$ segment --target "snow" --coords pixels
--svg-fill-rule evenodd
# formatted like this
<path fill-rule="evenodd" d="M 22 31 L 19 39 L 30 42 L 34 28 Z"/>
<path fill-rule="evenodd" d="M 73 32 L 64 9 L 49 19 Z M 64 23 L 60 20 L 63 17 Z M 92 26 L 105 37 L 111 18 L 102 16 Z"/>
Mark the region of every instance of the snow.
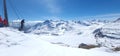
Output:
<path fill-rule="evenodd" d="M 102 34 L 98 34 L 97 33 L 98 37 L 97 36 L 99 44 L 102 44 L 100 45 L 105 46 L 111 48 L 116 47 L 120 47 L 120 43 L 119 45 L 120 41 L 120 22 L 110 22 L 112 23 L 108 23 L 102 26 L 99 32 L 100 33 Z"/>
<path fill-rule="evenodd" d="M 0 56 L 104 56 L 102 55 L 107 56 L 118 56 L 120 55 L 119 52 L 111 52 L 113 53 L 106 52 L 102 50 L 98 51 L 100 50 L 94 49 L 88 50 L 84 49 L 76 48 L 61 46 L 54 44 L 48 43 L 50 42 L 45 41 L 38 37 L 40 36 L 32 34 L 27 34 L 20 32 L 15 29 L 9 28 L 0 28 L 0 36 L 1 40 L 0 40 L 1 42 L 0 43 L 4 43 L 5 44 L 0 44 Z M 12 43 L 17 43 L 16 45 L 12 45 Z M 4 42 L 8 40 L 10 42 Z"/>
<path fill-rule="evenodd" d="M 78 47 L 81 43 L 90 44 L 95 44 L 96 46 L 96 39 L 95 39 L 93 34 L 91 33 L 96 29 L 101 27 L 105 24 L 96 25 L 88 26 L 86 26 L 75 24 L 71 26 L 75 29 L 73 29 L 69 31 L 65 31 L 64 34 L 58 36 L 50 35 L 38 35 L 42 37 L 38 37 L 46 41 L 56 44 L 63 45 L 71 47 Z"/>
<path fill-rule="evenodd" d="M 120 51 L 116 52 L 111 50 L 111 49 L 104 47 L 98 47 L 91 49 L 86 49 L 78 48 L 78 47 L 81 43 L 97 45 L 96 40 L 94 36 L 93 31 L 104 26 L 104 23 L 94 23 L 89 25 L 91 26 L 87 26 L 75 23 L 71 21 L 69 21 L 69 24 L 63 21 L 59 22 L 61 23 L 65 23 L 64 24 L 60 26 L 57 28 L 56 28 L 52 31 L 50 31 L 50 34 L 35 34 L 31 31 L 32 32 L 28 33 L 21 32 L 16 29 L 9 27 L 0 28 L 0 56 L 104 56 L 102 55 L 107 56 L 120 56 Z M 65 26 L 66 24 L 73 27 L 71 28 L 73 29 L 66 31 L 67 30 L 62 30 L 59 28 L 63 27 L 64 27 L 68 28 Z M 57 35 L 52 35 L 53 32 L 57 33 L 55 32 L 59 31 L 58 32 L 60 34 L 56 36 Z M 53 25 L 59 24 L 58 23 L 54 21 L 53 23 L 52 21 Z M 30 29 L 33 30 L 37 31 L 39 29 Z M 34 25 L 38 23 L 33 22 L 35 23 Z M 60 31 L 57 30 L 59 29 L 59 30 Z"/>

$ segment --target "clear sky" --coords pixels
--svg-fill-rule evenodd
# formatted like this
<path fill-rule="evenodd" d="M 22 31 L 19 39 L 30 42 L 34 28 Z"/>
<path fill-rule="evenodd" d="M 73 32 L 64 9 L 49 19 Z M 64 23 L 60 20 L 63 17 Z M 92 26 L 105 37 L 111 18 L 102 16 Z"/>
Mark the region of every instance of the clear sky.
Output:
<path fill-rule="evenodd" d="M 116 17 L 120 16 L 120 0 L 7 0 L 7 4 L 9 19 L 11 20 L 15 19 L 19 16 L 20 18 L 24 18 L 28 20 L 41 20 L 45 19 L 46 16 L 46 18 L 53 17 L 59 17 L 66 20 L 70 19 L 75 20 L 73 19 L 78 18 L 80 19 L 78 20 L 83 20 L 79 18 L 82 17 L 84 18 L 87 17 L 96 16 L 94 17 L 103 16 L 101 15 L 106 16 L 118 16 Z M 0 0 L 0 13 L 3 17 L 3 5 L 2 1 L 4 0 Z M 18 16 L 16 15 L 15 11 L 17 12 Z"/>

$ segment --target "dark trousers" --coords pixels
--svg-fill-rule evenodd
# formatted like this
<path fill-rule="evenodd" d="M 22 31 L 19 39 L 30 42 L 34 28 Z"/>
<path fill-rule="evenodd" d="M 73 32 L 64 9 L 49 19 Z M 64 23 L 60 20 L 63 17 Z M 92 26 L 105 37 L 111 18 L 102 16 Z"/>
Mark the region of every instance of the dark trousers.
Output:
<path fill-rule="evenodd" d="M 19 29 L 21 31 L 22 31 L 24 27 L 24 23 L 23 25 L 22 23 Z"/>
<path fill-rule="evenodd" d="M 0 27 L 3 27 L 4 26 L 3 23 L 0 23 Z"/>

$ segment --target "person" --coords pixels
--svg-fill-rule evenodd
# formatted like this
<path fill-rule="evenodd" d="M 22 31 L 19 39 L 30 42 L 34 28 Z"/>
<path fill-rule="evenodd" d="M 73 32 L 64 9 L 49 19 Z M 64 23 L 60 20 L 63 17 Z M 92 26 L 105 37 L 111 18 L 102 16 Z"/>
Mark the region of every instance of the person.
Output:
<path fill-rule="evenodd" d="M 23 30 L 25 21 L 23 18 L 20 23 L 21 23 L 21 25 L 19 29 L 20 31 Z"/>
<path fill-rule="evenodd" d="M 0 27 L 3 27 L 3 23 L 1 15 L 0 18 Z"/>
<path fill-rule="evenodd" d="M 7 24 L 8 24 L 6 19 L 3 20 L 3 24 L 6 28 Z"/>

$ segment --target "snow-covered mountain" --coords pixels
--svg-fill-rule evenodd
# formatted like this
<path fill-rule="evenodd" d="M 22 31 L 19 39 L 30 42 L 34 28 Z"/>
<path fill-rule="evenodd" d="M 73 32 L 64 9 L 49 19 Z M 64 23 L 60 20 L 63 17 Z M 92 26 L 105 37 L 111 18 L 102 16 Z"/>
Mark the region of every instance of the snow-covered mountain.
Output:
<path fill-rule="evenodd" d="M 103 46 L 112 47 L 119 47 L 120 46 L 119 42 L 120 44 L 120 22 L 116 22 L 118 21 L 106 24 L 100 28 L 95 30 L 94 33 L 95 33 L 95 37 L 98 38 L 97 40 L 99 43 L 100 44 Z"/>
<path fill-rule="evenodd" d="M 86 38 L 87 39 L 91 38 L 89 39 L 93 38 L 92 40 L 94 39 L 94 41 L 92 42 L 94 44 L 96 42 L 93 42 L 95 41 L 99 42 L 96 44 L 99 44 L 104 43 L 106 41 L 106 37 L 107 38 L 109 39 L 108 40 L 110 43 L 107 43 L 106 44 L 108 45 L 103 44 L 105 45 L 102 44 L 102 46 L 106 46 L 110 47 L 115 45 L 114 42 L 111 46 L 111 40 L 109 40 L 110 39 L 114 39 L 113 40 L 115 39 L 119 40 L 120 33 L 118 32 L 120 32 L 119 28 L 120 26 L 119 21 L 117 21 L 118 19 L 116 21 L 116 22 L 114 22 L 110 21 L 112 22 L 105 20 L 95 20 L 79 21 L 72 21 L 56 20 L 50 20 L 40 21 L 34 22 L 36 21 L 26 22 L 25 27 L 26 27 L 25 32 L 26 33 L 30 33 L 38 35 L 45 35 L 46 38 L 46 35 L 53 36 L 53 37 L 62 36 L 60 37 L 70 35 L 70 37 L 68 37 L 72 39 L 67 39 L 69 38 L 67 37 L 59 38 L 51 39 L 41 38 L 50 42 L 56 43 L 60 42 L 68 45 L 74 47 L 79 47 L 77 46 L 81 43 L 87 43 L 88 45 L 88 42 L 80 41 L 79 40 L 83 39 L 81 38 L 85 39 Z M 75 43 L 69 43 L 73 41 L 78 41 Z M 66 38 L 67 42 L 63 40 L 65 40 Z M 74 37 L 77 37 L 73 39 L 72 38 Z M 102 40 L 100 39 L 104 39 L 104 41 Z M 82 37 L 86 37 L 84 38 Z"/>
<path fill-rule="evenodd" d="M 10 26 L 12 27 L 4 28 L 0 28 L 0 56 L 81 56 L 79 55 L 85 56 L 102 56 L 104 53 L 104 56 L 120 56 L 120 51 L 116 52 L 113 52 L 113 49 L 116 47 L 120 47 L 120 24 L 119 22 L 115 22 L 97 21 L 90 20 L 88 21 L 73 21 L 55 20 L 46 20 L 44 21 L 30 21 L 25 23 L 25 31 L 21 31 L 21 32 L 17 30 L 19 27 L 19 22 L 17 21 L 11 23 Z M 94 45 L 99 46 L 88 50 L 86 49 L 78 48 L 81 44 L 88 45 Z M 18 51 L 19 49 L 19 53 Z M 87 52 L 87 55 L 86 54 Z"/>
<path fill-rule="evenodd" d="M 27 27 L 30 29 L 25 32 L 30 33 L 34 33 L 39 35 L 40 34 L 44 34 L 57 35 L 61 35 L 65 33 L 65 32 L 77 30 L 79 31 L 79 28 L 88 27 L 92 25 L 97 25 L 102 23 L 104 22 L 97 22 L 93 21 L 95 22 L 89 21 L 71 21 L 57 20 L 45 20 L 45 21 L 37 23 L 30 27 Z"/>
<path fill-rule="evenodd" d="M 101 46 L 112 47 L 120 46 L 120 45 L 115 43 L 119 43 L 120 35 L 120 28 L 119 30 L 120 25 L 119 21 L 117 18 L 116 22 L 109 21 L 103 20 L 104 21 L 99 20 L 95 20 L 81 21 L 72 21 L 56 20 L 46 20 L 42 22 L 38 23 L 37 23 L 30 28 L 30 29 L 25 32 L 30 33 L 31 33 L 39 35 L 43 35 L 44 34 L 57 36 L 61 35 L 59 36 L 67 35 L 71 34 L 71 37 L 75 37 L 73 36 L 79 37 L 77 36 L 82 37 L 86 37 L 85 35 L 87 34 L 87 38 L 86 39 L 88 38 L 89 39 L 88 37 L 90 37 L 94 39 L 94 37 L 96 42 L 97 40 L 97 44 L 101 44 Z M 79 45 L 81 43 L 85 43 L 89 44 L 88 43 L 83 41 L 75 43 L 77 44 L 75 45 L 71 43 L 68 43 L 63 41 L 66 37 L 62 39 L 60 37 L 61 40 L 58 40 L 59 38 L 54 40 L 55 41 L 48 39 L 50 40 L 45 39 L 45 40 L 55 43 L 59 42 L 64 43 L 73 47 L 77 47 L 77 45 Z M 72 41 L 76 41 L 76 40 L 70 40 Z M 112 43 L 110 42 L 113 41 Z M 79 38 L 75 38 L 77 39 Z M 80 37 L 79 39 L 81 39 Z M 95 43 L 94 41 L 93 43 Z M 78 41 L 80 40 L 77 40 Z"/>
<path fill-rule="evenodd" d="M 30 33 L 31 31 L 31 33 L 40 34 L 52 34 L 57 35 L 62 34 L 66 31 L 68 31 L 72 29 L 72 28 L 67 21 L 61 21 L 63 20 L 59 21 L 47 20 L 46 21 L 38 23 L 34 25 L 28 30 L 26 32 Z"/>
<path fill-rule="evenodd" d="M 118 18 L 118 19 L 113 22 L 120 22 L 120 18 Z"/>

